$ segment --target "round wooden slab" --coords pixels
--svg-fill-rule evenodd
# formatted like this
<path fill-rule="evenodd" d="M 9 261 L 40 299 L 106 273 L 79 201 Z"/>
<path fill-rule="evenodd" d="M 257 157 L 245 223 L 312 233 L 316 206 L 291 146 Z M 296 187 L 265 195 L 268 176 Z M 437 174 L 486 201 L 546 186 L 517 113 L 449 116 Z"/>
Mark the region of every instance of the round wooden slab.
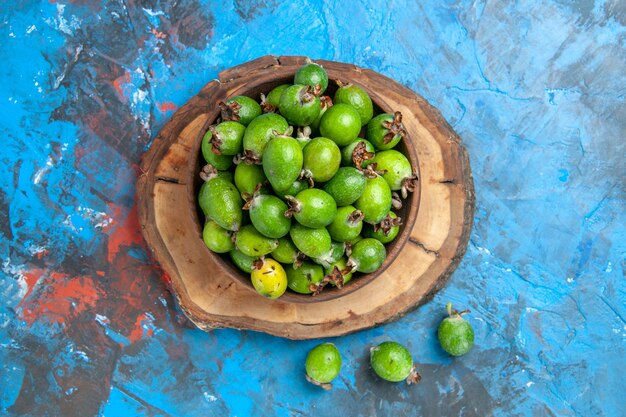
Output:
<path fill-rule="evenodd" d="M 375 326 L 399 318 L 433 296 L 445 283 L 465 253 L 473 220 L 474 204 L 473 184 L 468 157 L 460 139 L 439 113 L 422 98 L 407 88 L 380 74 L 348 64 L 318 60 L 332 79 L 353 82 L 367 91 L 381 110 L 387 112 L 401 111 L 410 142 L 403 148 L 419 163 L 420 189 L 407 202 L 405 227 L 398 239 L 401 243 L 391 246 L 389 265 L 378 274 L 357 279 L 349 291 L 340 290 L 318 297 L 288 294 L 276 300 L 270 300 L 258 295 L 227 261 L 209 251 L 203 243 L 196 197 L 199 184 L 200 145 L 203 134 L 219 115 L 218 103 L 236 95 L 266 92 L 279 83 L 289 80 L 306 57 L 280 57 L 266 56 L 221 72 L 218 80 L 211 81 L 198 94 L 177 111 L 155 139 L 150 149 L 143 157 L 137 189 L 140 222 L 144 236 L 156 259 L 171 279 L 173 292 L 181 308 L 193 323 L 205 330 L 223 327 L 255 330 L 293 339 L 306 339 L 336 336 Z"/>

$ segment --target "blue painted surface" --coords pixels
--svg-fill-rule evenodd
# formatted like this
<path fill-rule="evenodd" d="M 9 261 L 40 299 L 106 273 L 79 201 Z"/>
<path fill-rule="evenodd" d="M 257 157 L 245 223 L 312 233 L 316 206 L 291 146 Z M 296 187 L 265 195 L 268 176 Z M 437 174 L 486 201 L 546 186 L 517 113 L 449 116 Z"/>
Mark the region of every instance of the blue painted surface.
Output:
<path fill-rule="evenodd" d="M 0 414 L 44 416 L 266 415 L 289 416 L 309 415 L 626 416 L 622 398 L 626 352 L 625 205 L 626 59 L 626 3 L 618 0 L 422 1 L 365 1 L 358 5 L 322 1 L 146 2 L 72 2 L 51 0 L 4 3 L 0 6 L 0 89 L 2 141 L 0 183 Z M 477 211 L 467 255 L 446 287 L 428 304 L 395 323 L 333 340 L 345 358 L 341 375 L 332 392 L 323 392 L 303 381 L 303 360 L 316 341 L 294 342 L 252 332 L 220 330 L 208 334 L 184 327 L 185 320 L 174 308 L 138 232 L 133 196 L 139 158 L 169 117 L 219 71 L 265 54 L 307 56 L 355 63 L 399 80 L 434 104 L 459 133 L 469 151 L 476 187 Z M 409 346 L 424 380 L 415 387 L 381 382 L 370 374 L 366 352 L 371 345 L 391 338 Z M 452 359 L 438 348 L 435 331 L 447 301 L 472 309 L 469 319 L 476 331 L 476 346 L 468 356 Z"/>

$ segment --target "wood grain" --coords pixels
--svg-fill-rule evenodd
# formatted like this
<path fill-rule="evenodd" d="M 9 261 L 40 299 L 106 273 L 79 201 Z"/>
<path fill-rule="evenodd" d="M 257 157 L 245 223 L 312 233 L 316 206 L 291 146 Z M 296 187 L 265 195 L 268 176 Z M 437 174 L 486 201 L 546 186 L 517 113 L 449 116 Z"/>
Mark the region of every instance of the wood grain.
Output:
<path fill-rule="evenodd" d="M 306 339 L 336 336 L 381 324 L 398 318 L 427 300 L 443 286 L 460 261 L 466 249 L 472 224 L 474 205 L 473 183 L 467 154 L 460 139 L 439 113 L 422 98 L 405 87 L 378 73 L 348 64 L 320 60 L 332 80 L 348 81 L 360 86 L 370 94 L 378 110 L 388 112 L 401 111 L 410 138 L 399 147 L 417 168 L 420 178 L 418 190 L 409 197 L 401 214 L 405 221 L 398 238 L 388 246 L 388 257 L 381 270 L 352 280 L 343 290 L 333 289 L 314 297 L 288 293 L 276 300 L 269 300 L 258 295 L 250 285 L 248 277 L 238 271 L 227 258 L 211 253 L 201 241 L 201 226 L 203 219 L 195 201 L 200 183 L 198 175 L 202 162 L 200 151 L 201 138 L 220 113 L 216 102 L 237 95 L 244 94 L 255 98 L 279 84 L 291 81 L 296 69 L 305 62 L 305 57 L 281 57 L 265 56 L 219 73 L 219 80 L 210 81 L 198 94 L 176 112 L 159 134 L 143 158 L 137 188 L 140 222 L 144 236 L 156 259 L 171 278 L 173 291 L 182 310 L 199 327 L 205 330 L 224 327 L 255 330 L 294 339 Z M 337 87 L 331 82 L 330 90 Z"/>

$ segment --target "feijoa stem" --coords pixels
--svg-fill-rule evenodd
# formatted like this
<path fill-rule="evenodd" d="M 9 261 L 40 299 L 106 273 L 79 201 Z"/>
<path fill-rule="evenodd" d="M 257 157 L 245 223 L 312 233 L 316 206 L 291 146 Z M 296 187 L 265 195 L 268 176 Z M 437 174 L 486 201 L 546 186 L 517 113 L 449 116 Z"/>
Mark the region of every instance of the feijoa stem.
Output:
<path fill-rule="evenodd" d="M 275 113 L 277 109 L 276 107 L 268 102 L 266 97 L 265 94 L 261 93 L 260 95 L 261 101 L 261 103 L 260 103 L 263 113 Z"/>
<path fill-rule="evenodd" d="M 374 158 L 375 154 L 367 151 L 365 142 L 359 142 L 355 147 L 352 154 L 352 160 L 354 164 L 357 169 L 362 170 L 362 163 L 367 160 Z"/>
<path fill-rule="evenodd" d="M 384 145 L 390 143 L 396 135 L 400 135 L 401 139 L 403 139 L 406 137 L 407 133 L 402 123 L 402 115 L 400 111 L 396 111 L 392 121 L 384 121 L 382 124 L 384 128 L 388 130 L 388 133 L 384 136 L 383 141 Z"/>
<path fill-rule="evenodd" d="M 204 166 L 199 174 L 200 177 L 203 181 L 207 182 L 214 178 L 218 175 L 218 171 L 212 164 L 208 164 Z"/>
<path fill-rule="evenodd" d="M 406 382 L 408 385 L 415 384 L 419 383 L 421 380 L 421 375 L 417 372 L 416 367 L 414 364 L 409 374 L 407 378 L 406 377 Z"/>
<path fill-rule="evenodd" d="M 238 122 L 240 121 L 239 110 L 241 106 L 238 102 L 234 101 L 228 104 L 222 101 L 221 100 L 218 104 L 221 110 L 221 116 L 223 121 L 229 121 L 229 120 Z"/>
<path fill-rule="evenodd" d="M 289 207 L 284 213 L 285 217 L 291 218 L 292 217 L 294 213 L 299 213 L 301 210 L 301 204 L 295 197 L 290 195 L 286 195 L 285 198 L 286 199 L 289 206 Z"/>
<path fill-rule="evenodd" d="M 403 198 L 406 199 L 408 195 L 408 192 L 414 192 L 417 185 L 418 178 L 417 174 L 414 173 L 412 176 L 404 178 L 401 183 L 401 193 Z"/>

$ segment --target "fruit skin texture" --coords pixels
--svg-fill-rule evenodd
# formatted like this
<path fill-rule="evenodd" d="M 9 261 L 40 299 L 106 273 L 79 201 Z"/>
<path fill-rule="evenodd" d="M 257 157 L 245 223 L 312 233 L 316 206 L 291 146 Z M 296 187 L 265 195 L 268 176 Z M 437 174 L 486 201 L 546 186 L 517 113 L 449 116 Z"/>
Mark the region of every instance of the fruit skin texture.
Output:
<path fill-rule="evenodd" d="M 331 248 L 331 238 L 326 228 L 323 227 L 315 229 L 309 228 L 296 223 L 292 225 L 290 232 L 290 237 L 297 248 L 306 255 L 312 258 L 316 258 L 321 256 L 328 252 Z"/>
<path fill-rule="evenodd" d="M 395 150 L 391 149 L 391 150 L 380 151 L 374 157 L 373 162 L 377 164 L 376 167 L 377 170 L 383 170 L 387 171 L 382 175 L 389 185 L 391 190 L 401 190 L 403 180 L 412 176 L 413 172 L 410 162 L 403 154 Z"/>
<path fill-rule="evenodd" d="M 341 365 L 341 356 L 335 345 L 331 343 L 324 343 L 315 347 L 308 353 L 305 364 L 306 374 L 309 378 L 318 383 L 323 384 L 329 383 L 336 378 L 340 371 Z"/>
<path fill-rule="evenodd" d="M 387 236 L 382 229 L 374 230 L 374 226 L 367 224 L 364 229 L 363 234 L 366 237 L 370 238 L 374 238 L 378 240 L 384 244 L 389 243 L 394 240 L 397 236 L 399 232 L 399 225 L 392 226 Z M 387 215 L 392 219 L 396 219 L 397 215 L 391 210 Z"/>
<path fill-rule="evenodd" d="M 207 133 L 204 137 L 201 144 L 201 150 L 204 158 L 207 163 L 213 166 L 218 170 L 223 171 L 229 169 L 233 164 L 233 157 L 229 155 L 219 155 L 215 154 L 212 150 L 212 145 L 209 140 L 210 140 L 211 136 Z"/>
<path fill-rule="evenodd" d="M 240 251 L 236 249 L 229 252 L 232 261 L 238 268 L 247 273 L 251 273 L 253 269 L 253 262 L 259 258 L 247 256 Z"/>
<path fill-rule="evenodd" d="M 405 380 L 411 373 L 413 366 L 413 360 L 408 350 L 398 342 L 384 342 L 370 350 L 370 359 L 371 365 L 375 373 L 381 378 L 387 381 L 394 382 L 399 382 Z"/>
<path fill-rule="evenodd" d="M 287 279 L 286 274 L 283 268 L 279 263 L 272 259 L 265 259 L 261 267 L 253 269 L 251 273 L 251 281 L 256 291 L 267 298 L 274 299 L 278 298 L 283 295 L 287 288 Z"/>
<path fill-rule="evenodd" d="M 335 104 L 325 112 L 320 121 L 319 129 L 322 136 L 331 139 L 339 146 L 346 146 L 355 140 L 360 132 L 361 125 L 359 113 L 352 106 L 345 104 Z"/>
<path fill-rule="evenodd" d="M 331 244 L 331 249 L 326 253 L 320 257 L 317 257 L 312 260 L 316 263 L 320 265 L 325 268 L 338 261 L 344 255 L 345 251 L 345 244 L 342 242 L 336 242 L 332 241 Z"/>
<path fill-rule="evenodd" d="M 300 192 L 309 188 L 307 181 L 300 180 L 296 180 L 286 189 L 282 191 L 276 191 L 276 193 L 281 199 L 285 200 L 287 196 L 295 196 Z"/>
<path fill-rule="evenodd" d="M 449 303 L 449 312 L 450 316 L 444 319 L 441 323 L 438 329 L 438 338 L 443 349 L 452 356 L 461 356 L 466 354 L 472 349 L 474 342 L 474 332 L 471 326 L 459 313 L 451 311 L 451 306 Z"/>
<path fill-rule="evenodd" d="M 325 182 L 331 179 L 335 175 L 339 168 L 341 161 L 341 153 L 339 147 L 330 139 L 322 137 L 318 137 L 307 143 L 303 150 L 303 168 L 311 173 L 314 181 L 319 182 Z"/>
<path fill-rule="evenodd" d="M 318 83 L 321 88 L 320 94 L 324 92 L 328 85 L 328 76 L 326 72 L 321 65 L 313 63 L 302 65 L 297 71 L 294 78 L 294 84 L 309 85 L 307 86 L 315 87 Z"/>
<path fill-rule="evenodd" d="M 280 238 L 288 234 L 291 224 L 291 219 L 285 216 L 284 213 L 288 208 L 287 204 L 277 197 L 272 195 L 267 195 L 261 194 L 254 197 L 250 206 L 250 219 L 254 227 L 263 235 L 270 238 Z"/>
<path fill-rule="evenodd" d="M 266 113 L 255 118 L 248 126 L 244 134 L 243 141 L 244 156 L 249 156 L 257 162 L 262 158 L 263 152 L 268 142 L 277 134 L 284 134 L 287 130 L 289 126 L 284 117 L 274 113 Z"/>
<path fill-rule="evenodd" d="M 386 255 L 386 250 L 383 244 L 378 240 L 371 238 L 365 238 L 356 243 L 353 248 L 350 258 L 356 265 L 356 270 L 365 273 L 370 273 L 376 271 L 384 262 Z"/>
<path fill-rule="evenodd" d="M 303 152 L 297 140 L 291 137 L 279 136 L 271 140 L 265 147 L 262 160 L 263 170 L 273 189 L 279 192 L 288 188 L 297 180 L 301 172 L 303 164 Z"/>
<path fill-rule="evenodd" d="M 289 236 L 286 236 L 279 239 L 277 248 L 271 252 L 271 256 L 276 260 L 281 263 L 288 264 L 294 263 L 297 259 L 298 254 L 298 250 L 291 240 Z"/>
<path fill-rule="evenodd" d="M 221 227 L 213 220 L 208 220 L 205 224 L 203 230 L 203 241 L 210 250 L 217 253 L 225 253 L 234 249 L 234 244 L 231 238 L 231 232 Z"/>
<path fill-rule="evenodd" d="M 361 126 L 365 126 L 373 117 L 373 104 L 371 99 L 367 93 L 364 90 L 357 86 L 352 84 L 348 84 L 341 86 L 336 92 L 333 101 L 336 105 L 342 103 L 350 105 L 355 108 L 359 114 L 361 122 Z"/>
<path fill-rule="evenodd" d="M 234 176 L 234 183 L 242 195 L 245 193 L 252 195 L 259 183 L 263 184 L 267 179 L 261 166 L 253 164 L 249 164 L 242 161 L 236 166 Z M 263 186 L 259 191 L 264 194 L 267 193 L 267 187 Z"/>
<path fill-rule="evenodd" d="M 324 277 L 324 272 L 322 266 L 310 262 L 304 261 L 300 267 L 296 269 L 293 265 L 288 265 L 285 269 L 288 281 L 288 287 L 295 292 L 302 294 L 309 294 L 312 292 L 309 288 L 310 285 L 320 282 Z"/>
<path fill-rule="evenodd" d="M 361 232 L 363 226 L 362 219 L 358 219 L 358 221 L 351 221 L 350 217 L 357 209 L 354 207 L 350 205 L 338 208 L 336 217 L 331 224 L 327 226 L 327 228 L 333 240 L 340 242 L 350 241 L 358 236 Z"/>
<path fill-rule="evenodd" d="M 313 94 L 310 87 L 296 84 L 285 89 L 280 97 L 279 108 L 281 113 L 290 124 L 297 126 L 308 126 L 318 117 L 321 110 L 321 106 L 319 98 Z"/>
<path fill-rule="evenodd" d="M 262 114 L 262 110 L 260 106 L 256 101 L 249 97 L 245 96 L 236 96 L 226 101 L 227 105 L 237 101 L 241 107 L 237 111 L 240 118 L 238 122 L 247 127 L 251 121 L 258 116 Z"/>
<path fill-rule="evenodd" d="M 382 123 L 394 121 L 394 115 L 383 113 L 371 119 L 367 126 L 365 138 L 372 143 L 377 150 L 386 150 L 391 149 L 396 146 L 398 142 L 403 138 L 400 134 L 393 135 L 393 139 L 386 144 L 384 142 L 385 135 L 389 134 L 391 131 L 384 127 Z"/>
<path fill-rule="evenodd" d="M 241 152 L 242 148 L 242 141 L 245 129 L 245 126 L 240 123 L 233 121 L 225 121 L 216 125 L 211 126 L 203 138 L 203 143 L 206 139 L 212 144 L 214 154 L 216 150 L 223 155 L 235 155 Z"/>
<path fill-rule="evenodd" d="M 291 84 L 283 84 L 274 88 L 270 91 L 266 97 L 266 102 L 277 108 L 279 107 L 280 99 L 280 98 L 282 94 L 287 88 L 291 86 Z"/>
<path fill-rule="evenodd" d="M 239 192 L 234 184 L 222 178 L 218 177 L 212 179 L 205 183 L 201 188 L 199 196 L 199 203 L 206 216 L 215 221 L 218 225 L 227 230 L 234 231 L 239 229 L 242 223 L 243 216 L 242 211 L 242 200 Z"/>
<path fill-rule="evenodd" d="M 337 207 L 335 201 L 329 194 L 322 190 L 314 188 L 310 188 L 302 191 L 295 196 L 295 204 L 296 210 L 293 215 L 298 223 L 310 228 L 320 228 L 329 225 L 335 218 L 337 211 Z"/>
<path fill-rule="evenodd" d="M 362 194 L 365 189 L 367 181 L 365 177 L 360 171 L 353 167 L 341 167 L 333 177 L 324 185 L 323 190 L 325 191 L 333 197 L 338 207 L 347 206 L 354 203 Z"/>
<path fill-rule="evenodd" d="M 235 244 L 237 249 L 247 256 L 258 257 L 266 255 L 273 251 L 278 245 L 278 240 L 266 237 L 256 230 L 253 225 L 246 225 L 241 228 L 237 234 Z"/>
<path fill-rule="evenodd" d="M 387 214 L 391 210 L 392 200 L 391 191 L 386 181 L 383 177 L 378 176 L 371 179 L 367 179 L 367 183 L 361 197 L 355 202 L 354 206 L 363 212 L 365 216 L 364 220 L 366 223 L 375 224 L 380 222 Z"/>

